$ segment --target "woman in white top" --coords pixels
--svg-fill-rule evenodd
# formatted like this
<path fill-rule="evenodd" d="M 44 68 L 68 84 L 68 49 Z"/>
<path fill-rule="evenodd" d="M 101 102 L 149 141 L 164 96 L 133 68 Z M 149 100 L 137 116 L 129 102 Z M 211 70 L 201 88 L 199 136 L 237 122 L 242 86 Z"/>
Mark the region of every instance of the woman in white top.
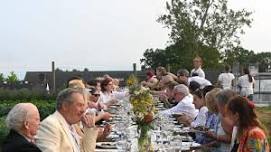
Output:
<path fill-rule="evenodd" d="M 202 58 L 198 56 L 197 56 L 193 59 L 193 63 L 194 69 L 191 70 L 191 77 L 194 73 L 195 76 L 196 74 L 200 77 L 205 78 L 205 74 L 201 67 L 202 65 Z"/>
<path fill-rule="evenodd" d="M 221 89 L 231 89 L 233 85 L 233 81 L 235 77 L 234 76 L 231 72 L 230 74 L 230 67 L 227 65 L 225 65 L 225 72 L 221 73 L 218 78 L 218 82 L 221 87 L 223 88 Z"/>
<path fill-rule="evenodd" d="M 120 100 L 129 95 L 128 94 L 127 92 L 121 92 L 113 91 L 114 89 L 113 79 L 109 78 L 105 78 L 101 83 L 101 89 L 100 100 L 99 98 L 100 102 L 101 102 L 107 106 L 107 107 L 112 105 L 118 102 L 118 100 Z"/>
<path fill-rule="evenodd" d="M 195 128 L 198 127 L 204 127 L 206 122 L 206 113 L 208 112 L 208 108 L 206 107 L 205 98 L 203 94 L 203 91 L 200 89 L 198 89 L 192 93 L 193 95 L 193 104 L 194 104 L 196 109 L 199 109 L 199 112 L 195 120 L 191 122 L 191 127 Z"/>
<path fill-rule="evenodd" d="M 252 77 L 248 68 L 243 68 L 243 71 L 244 75 L 239 77 L 238 79 L 237 86 L 239 87 L 240 91 L 240 95 L 246 97 L 251 100 L 253 99 L 253 90 L 255 81 L 253 77 Z"/>

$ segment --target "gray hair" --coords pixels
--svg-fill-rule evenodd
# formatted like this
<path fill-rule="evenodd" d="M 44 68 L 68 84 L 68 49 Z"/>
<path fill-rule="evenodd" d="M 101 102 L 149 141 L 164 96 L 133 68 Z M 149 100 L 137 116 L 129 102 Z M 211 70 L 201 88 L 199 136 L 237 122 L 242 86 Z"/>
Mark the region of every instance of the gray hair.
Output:
<path fill-rule="evenodd" d="M 237 95 L 236 92 L 232 91 L 234 90 L 228 89 L 227 89 L 220 91 L 216 96 L 216 100 L 219 105 L 224 106 L 228 103 L 231 98 Z"/>
<path fill-rule="evenodd" d="M 56 109 L 59 110 L 60 110 L 63 104 L 66 103 L 71 104 L 73 102 L 73 98 L 72 95 L 76 93 L 82 94 L 84 97 L 85 99 L 85 93 L 86 95 L 85 89 L 79 88 L 67 88 L 63 90 L 58 93 L 56 100 Z"/>
<path fill-rule="evenodd" d="M 20 132 L 24 124 L 24 123 L 27 119 L 28 115 L 31 111 L 29 110 L 29 106 L 32 106 L 37 107 L 31 103 L 18 103 L 10 110 L 6 118 L 6 126 L 10 129 L 12 129 L 18 132 Z"/>
<path fill-rule="evenodd" d="M 175 91 L 182 93 L 186 96 L 189 94 L 189 90 L 187 86 L 183 84 L 178 84 L 180 85 L 176 85 L 174 88 Z"/>
<path fill-rule="evenodd" d="M 186 69 L 179 69 L 177 72 L 177 76 L 184 76 L 189 77 L 189 71 Z"/>

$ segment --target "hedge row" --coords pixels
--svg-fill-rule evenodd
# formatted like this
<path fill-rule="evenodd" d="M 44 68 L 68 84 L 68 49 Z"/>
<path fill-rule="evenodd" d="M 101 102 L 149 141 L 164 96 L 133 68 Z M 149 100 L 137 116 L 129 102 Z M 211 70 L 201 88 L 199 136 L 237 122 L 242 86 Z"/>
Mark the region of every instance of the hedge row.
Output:
<path fill-rule="evenodd" d="M 4 139 L 8 133 L 8 130 L 5 124 L 5 117 L 0 117 L 0 147 Z M 0 150 L 1 152 L 1 147 Z"/>
<path fill-rule="evenodd" d="M 25 102 L 30 102 L 37 106 L 37 107 L 39 110 L 40 115 L 41 119 L 43 119 L 47 116 L 55 111 L 55 100 L 37 100 L 31 99 L 33 100 L 8 100 L 0 101 L 0 117 L 6 116 L 13 106 L 18 103 Z"/>
<path fill-rule="evenodd" d="M 56 96 L 54 95 L 52 95 L 40 90 L 30 90 L 26 88 L 13 90 L 9 89 L 0 88 L 0 101 L 3 100 L 29 100 L 33 99 L 42 100 L 52 100 L 56 98 Z"/>

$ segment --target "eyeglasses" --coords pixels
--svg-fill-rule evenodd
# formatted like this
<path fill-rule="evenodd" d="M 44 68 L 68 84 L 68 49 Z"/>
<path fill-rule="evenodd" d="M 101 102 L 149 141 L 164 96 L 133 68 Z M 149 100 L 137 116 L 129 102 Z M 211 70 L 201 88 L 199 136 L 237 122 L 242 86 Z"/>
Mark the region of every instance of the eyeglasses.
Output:
<path fill-rule="evenodd" d="M 101 95 L 99 94 L 93 94 L 93 96 L 98 97 Z"/>

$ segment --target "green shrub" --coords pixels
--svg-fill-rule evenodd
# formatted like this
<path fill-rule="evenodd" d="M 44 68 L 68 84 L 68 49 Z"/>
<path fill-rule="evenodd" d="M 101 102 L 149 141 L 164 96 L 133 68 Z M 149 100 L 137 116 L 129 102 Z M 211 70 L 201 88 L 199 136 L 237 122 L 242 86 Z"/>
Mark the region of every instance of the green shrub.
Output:
<path fill-rule="evenodd" d="M 48 116 L 48 115 L 53 113 L 55 110 L 55 101 L 53 100 L 37 100 L 31 99 L 33 100 L 8 100 L 0 101 L 0 117 L 6 116 L 13 106 L 18 103 L 25 102 L 30 102 L 37 106 L 38 110 L 39 108 L 40 117 L 41 115 L 41 120 Z"/>
<path fill-rule="evenodd" d="M 1 146 L 4 139 L 8 133 L 8 130 L 5 124 L 5 117 L 0 117 L 0 146 Z"/>
<path fill-rule="evenodd" d="M 0 88 L 0 101 L 3 100 L 29 100 L 33 99 L 46 100 L 50 99 L 51 100 L 56 98 L 56 96 L 54 95 L 50 95 L 45 92 L 42 92 L 38 90 L 30 90 L 26 88 L 18 89 L 15 90 L 7 89 Z"/>

